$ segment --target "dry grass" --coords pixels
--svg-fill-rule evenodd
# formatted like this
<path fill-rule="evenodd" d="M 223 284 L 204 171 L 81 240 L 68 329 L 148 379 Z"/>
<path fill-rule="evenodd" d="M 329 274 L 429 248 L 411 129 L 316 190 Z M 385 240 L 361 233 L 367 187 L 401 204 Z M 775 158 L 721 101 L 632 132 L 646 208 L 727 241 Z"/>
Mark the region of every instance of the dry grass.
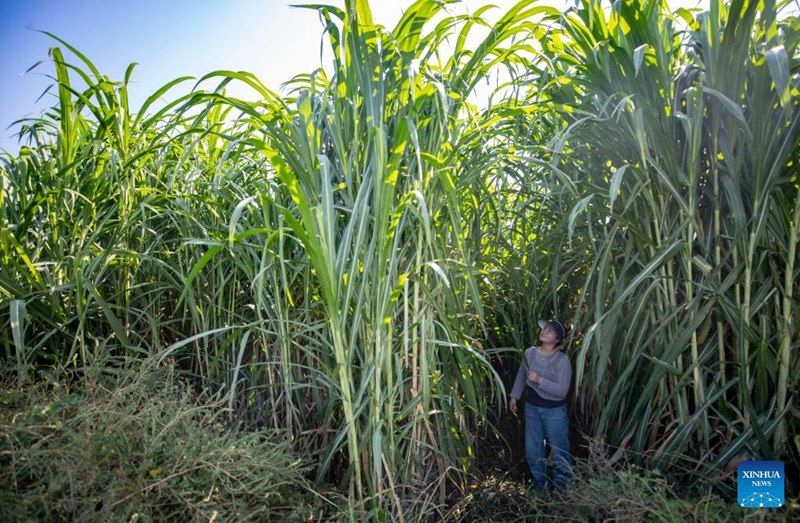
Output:
<path fill-rule="evenodd" d="M 735 501 L 735 489 L 732 495 L 721 494 L 719 490 L 708 486 L 695 488 L 686 493 L 682 488 L 679 496 L 677 486 L 658 471 L 641 469 L 624 460 L 612 462 L 606 449 L 599 445 L 591 443 L 587 457 L 576 460 L 574 480 L 566 490 L 541 494 L 529 493 L 526 486 L 514 473 L 495 470 L 475 477 L 467 492 L 449 511 L 447 520 L 455 522 L 488 521 L 518 522 L 527 521 L 575 521 L 672 522 L 779 521 L 791 521 L 800 516 L 800 499 L 791 500 L 780 510 L 742 510 Z"/>
<path fill-rule="evenodd" d="M 302 476 L 307 467 L 293 455 L 290 444 L 273 432 L 241 431 L 230 425 L 219 402 L 195 397 L 186 384 L 174 377 L 169 369 L 159 368 L 136 373 L 82 378 L 72 381 L 52 378 L 22 387 L 4 386 L 0 396 L 0 518 L 4 521 L 151 521 L 182 520 L 265 521 L 306 520 L 321 508 Z"/>

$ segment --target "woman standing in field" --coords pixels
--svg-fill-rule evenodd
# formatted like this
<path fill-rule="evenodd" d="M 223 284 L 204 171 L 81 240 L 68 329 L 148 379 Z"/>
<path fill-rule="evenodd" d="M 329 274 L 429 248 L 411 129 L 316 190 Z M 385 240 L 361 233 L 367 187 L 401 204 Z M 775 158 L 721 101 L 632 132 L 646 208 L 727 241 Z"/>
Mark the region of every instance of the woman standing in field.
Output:
<path fill-rule="evenodd" d="M 571 470 L 572 460 L 568 433 L 567 397 L 572 377 L 572 369 L 569 359 L 559 348 L 566 336 L 566 330 L 563 324 L 557 320 L 549 322 L 541 320 L 539 324 L 541 331 L 539 335 L 540 346 L 526 349 L 523 362 L 520 366 L 510 396 L 509 407 L 512 412 L 516 412 L 518 401 L 525 391 L 527 404 L 525 408 L 525 449 L 527 461 L 533 478 L 533 487 L 538 490 L 546 490 L 546 443 L 551 448 L 554 465 L 553 470 L 553 483 L 557 489 L 563 489 L 571 478 Z"/>

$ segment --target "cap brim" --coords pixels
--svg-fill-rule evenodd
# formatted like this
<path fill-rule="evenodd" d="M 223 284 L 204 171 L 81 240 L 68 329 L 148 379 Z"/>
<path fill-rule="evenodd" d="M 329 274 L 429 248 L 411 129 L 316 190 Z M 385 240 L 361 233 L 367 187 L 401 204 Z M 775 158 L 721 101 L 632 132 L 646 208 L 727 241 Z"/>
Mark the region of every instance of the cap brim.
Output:
<path fill-rule="evenodd" d="M 542 329 L 547 328 L 545 327 L 549 326 L 549 322 L 548 322 L 544 320 L 539 320 L 538 323 L 539 327 Z"/>

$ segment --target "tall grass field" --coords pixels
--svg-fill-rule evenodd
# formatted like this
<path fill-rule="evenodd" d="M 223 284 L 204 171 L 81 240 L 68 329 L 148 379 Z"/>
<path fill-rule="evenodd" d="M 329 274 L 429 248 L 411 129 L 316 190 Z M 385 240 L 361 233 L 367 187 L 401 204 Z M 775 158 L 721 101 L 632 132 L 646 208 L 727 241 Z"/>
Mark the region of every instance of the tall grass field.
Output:
<path fill-rule="evenodd" d="M 8 521 L 324 521 L 512 521 L 544 519 L 651 521 L 780 520 L 798 516 L 800 336 L 800 22 L 791 1 L 709 0 L 696 9 L 671 11 L 662 0 L 578 1 L 565 10 L 523 0 L 502 14 L 490 6 L 456 15 L 451 0 L 410 1 L 395 28 L 374 24 L 368 0 L 345 0 L 343 8 L 316 4 L 329 64 L 289 80 L 281 95 L 246 71 L 217 70 L 198 78 L 176 77 L 134 108 L 127 97 L 135 66 L 120 79 L 107 78 L 78 48 L 51 34 L 52 106 L 39 117 L 16 122 L 20 151 L 0 154 L 0 516 Z M 575 480 L 567 491 L 536 500 L 526 493 L 520 420 L 504 407 L 523 349 L 537 342 L 537 319 L 559 317 L 571 328 L 564 350 L 575 369 L 569 404 L 576 459 Z M 787 503 L 782 509 L 747 511 L 736 506 L 736 466 L 743 460 L 781 460 L 786 466 Z"/>

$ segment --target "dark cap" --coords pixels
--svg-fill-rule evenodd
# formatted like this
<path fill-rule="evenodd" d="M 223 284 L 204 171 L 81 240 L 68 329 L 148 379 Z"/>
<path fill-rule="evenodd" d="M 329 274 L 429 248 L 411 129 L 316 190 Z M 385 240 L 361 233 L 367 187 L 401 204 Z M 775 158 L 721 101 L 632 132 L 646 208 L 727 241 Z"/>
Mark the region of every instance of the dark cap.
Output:
<path fill-rule="evenodd" d="M 559 343 L 563 342 L 566 337 L 566 329 L 562 323 L 556 319 L 551 321 L 541 320 L 538 321 L 538 324 L 541 329 L 543 329 L 549 326 L 555 333 L 558 339 Z"/>

